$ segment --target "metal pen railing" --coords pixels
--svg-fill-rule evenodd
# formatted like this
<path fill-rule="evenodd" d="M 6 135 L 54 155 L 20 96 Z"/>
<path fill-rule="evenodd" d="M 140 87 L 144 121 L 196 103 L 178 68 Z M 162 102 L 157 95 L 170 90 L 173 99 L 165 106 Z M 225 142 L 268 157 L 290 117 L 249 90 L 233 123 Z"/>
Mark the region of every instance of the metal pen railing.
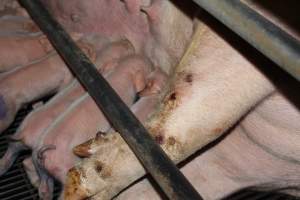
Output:
<path fill-rule="evenodd" d="M 220 21 L 267 57 L 299 81 L 300 81 L 300 42 L 258 13 L 240 0 L 192 0 Z"/>

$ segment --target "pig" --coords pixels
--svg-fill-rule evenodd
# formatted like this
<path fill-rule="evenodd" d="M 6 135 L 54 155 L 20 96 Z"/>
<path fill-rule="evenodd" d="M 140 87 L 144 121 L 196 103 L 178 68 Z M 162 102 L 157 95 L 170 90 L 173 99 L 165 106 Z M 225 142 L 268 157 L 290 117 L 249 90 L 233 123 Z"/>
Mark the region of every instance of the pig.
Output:
<path fill-rule="evenodd" d="M 24 170 L 25 170 L 26 174 L 30 181 L 33 186 L 37 188 L 39 186 L 40 182 L 38 175 L 36 171 L 31 157 L 27 158 L 22 162 Z"/>
<path fill-rule="evenodd" d="M 187 46 L 193 33 L 193 23 L 192 18 L 198 10 L 192 2 L 175 1 L 176 5 L 170 1 L 154 0 L 149 1 L 141 0 L 136 1 L 128 0 L 123 1 L 117 0 L 106 1 L 98 0 L 83 1 L 77 0 L 72 1 L 66 0 L 41 0 L 55 18 L 70 32 L 93 33 L 97 33 L 107 37 L 115 39 L 121 38 L 125 38 L 132 42 L 137 52 L 150 58 L 154 65 L 162 67 L 165 72 L 169 73 L 173 70 L 173 66 L 179 61 Z M 179 6 L 190 12 L 189 16 L 177 8 Z"/>
<path fill-rule="evenodd" d="M 26 65 L 47 55 L 53 50 L 52 45 L 48 41 L 45 35 L 40 36 L 34 36 L 30 37 L 14 36 L 0 37 L 0 42 L 1 46 L 0 53 L 0 58 L 1 62 L 0 67 L 0 72 L 5 72 L 17 67 Z"/>
<path fill-rule="evenodd" d="M 269 125 L 265 125 L 266 130 L 257 133 L 256 137 L 261 139 L 261 143 L 269 147 L 261 148 L 246 137 L 245 132 L 240 130 L 244 125 L 240 119 L 253 109 L 253 106 L 265 101 L 276 91 L 274 83 L 263 72 L 258 70 L 256 64 L 271 64 L 267 62 L 255 62 L 240 52 L 240 48 L 236 49 L 239 43 L 228 40 L 224 35 L 229 34 L 226 30 L 217 28 L 210 24 L 213 20 L 204 15 L 200 15 L 201 22 L 199 22 L 191 43 L 176 70 L 174 79 L 161 102 L 161 106 L 151 119 L 147 121 L 146 126 L 152 135 L 174 162 L 180 162 L 234 126 L 237 122 L 241 123 L 225 140 L 217 155 L 211 150 L 207 152 L 207 157 L 198 157 L 201 161 L 186 167 L 190 172 L 190 177 L 195 177 L 195 184 L 205 199 L 218 199 L 247 186 L 283 189 L 287 187 L 299 189 L 299 177 L 294 174 L 299 174 L 299 158 L 295 152 L 299 152 L 299 145 L 296 145 L 299 138 L 299 127 L 296 122 L 299 117 L 299 109 L 290 105 L 291 109 L 286 110 L 289 106 L 284 106 L 271 114 L 269 109 L 274 107 L 269 105 L 268 116 L 276 123 L 276 119 L 271 117 L 280 111 L 291 114 L 290 124 L 282 123 L 284 127 L 288 129 L 283 136 L 265 143 L 270 136 L 261 132 L 270 131 Z M 124 188 L 146 173 L 144 169 L 119 135 L 115 134 L 108 139 L 90 143 L 87 149 L 94 154 L 69 171 L 68 180 L 65 186 L 65 199 L 82 199 L 90 197 L 94 199 L 109 199 L 115 196 Z M 256 161 L 251 168 L 248 162 L 243 160 L 243 156 L 248 160 Z M 294 139 L 295 143 L 289 142 L 288 136 Z M 287 155 L 286 161 L 279 158 L 279 152 L 284 159 Z M 277 148 L 278 145 L 286 145 L 281 148 Z M 276 103 L 278 108 L 281 103 Z M 281 132 L 279 127 L 276 132 Z M 261 175 L 257 170 L 262 170 Z M 276 144 L 271 142 L 276 140 Z M 140 189 L 140 185 L 135 186 Z M 273 166 L 270 170 L 269 165 Z M 284 174 L 285 178 L 281 178 Z"/>
<path fill-rule="evenodd" d="M 139 54 L 146 56 L 152 61 L 155 66 L 159 66 L 171 77 L 168 82 L 159 99 L 161 103 L 149 120 L 145 123 L 153 137 L 176 163 L 180 162 L 201 148 L 222 135 L 236 124 L 241 122 L 247 113 L 255 109 L 258 104 L 265 100 L 278 90 L 277 86 L 266 71 L 262 70 L 261 66 L 272 66 L 269 62 L 257 63 L 259 56 L 245 45 L 239 46 L 244 43 L 223 29 L 221 25 L 208 17 L 191 2 L 183 1 L 154 0 L 150 1 L 114 0 L 109 1 L 93 0 L 88 1 L 42 0 L 52 13 L 68 31 L 76 31 L 84 33 L 99 33 L 111 39 L 127 38 L 131 41 Z M 99 140 L 92 140 L 97 142 L 89 144 L 86 159 L 70 171 L 65 182 L 65 199 L 79 199 L 93 196 L 93 198 L 108 199 L 114 196 L 145 173 L 144 170 L 123 140 L 115 133 L 111 133 L 98 144 Z M 237 146 L 245 146 L 249 141 L 240 137 L 241 129 L 238 125 L 232 137 L 227 137 Z M 269 157 L 276 167 L 287 165 L 286 174 L 288 175 L 297 173 L 296 169 L 290 165 L 289 160 L 296 161 L 294 152 L 282 165 Z M 248 134 L 250 138 L 258 140 L 260 146 L 274 154 L 274 147 L 264 143 L 265 139 L 255 135 Z M 244 186 L 241 182 L 234 182 L 238 186 L 229 189 L 221 188 L 229 191 L 222 191 L 220 195 L 225 195 L 232 191 Z M 218 198 L 209 193 L 215 191 L 200 188 L 199 190 L 207 198 Z M 287 186 L 299 185 L 290 178 L 287 182 Z M 209 175 L 208 166 L 204 166 L 203 171 Z M 279 149 L 281 151 L 280 157 L 290 154 Z M 267 165 L 261 165 L 254 169 L 262 170 Z M 268 184 L 272 187 L 283 187 L 280 185 Z M 260 180 L 255 183 L 264 183 L 262 175 Z M 211 172 L 210 180 L 217 172 Z M 256 59 L 250 59 L 251 54 L 255 55 Z M 293 145 L 284 141 L 285 146 Z M 216 167 L 223 166 L 216 162 Z M 197 13 L 201 13 L 199 17 L 195 17 Z M 232 41 L 230 37 L 234 38 L 237 42 Z M 255 151 L 256 147 L 249 145 Z M 241 172 L 241 178 L 246 175 Z M 266 154 L 259 154 L 264 158 Z M 258 154 L 263 152 L 257 149 Z M 110 161 L 114 158 L 114 164 Z M 266 178 L 267 180 L 275 174 Z M 214 163 L 209 162 L 214 167 Z"/>
<path fill-rule="evenodd" d="M 36 146 L 38 141 L 35 139 L 40 137 L 44 132 L 74 101 L 86 93 L 84 89 L 75 79 L 71 84 L 66 87 L 61 93 L 56 94 L 54 98 L 53 98 L 43 106 L 38 107 L 26 117 L 17 131 L 14 135 L 9 138 L 14 141 L 11 142 L 5 155 L 0 161 L 0 175 L 4 174 L 8 170 L 22 150 L 27 150 L 30 146 L 33 150 Z M 110 73 L 113 69 L 115 61 L 128 56 L 132 55 L 134 52 L 133 46 L 126 40 L 114 42 L 108 46 L 104 46 L 102 50 L 100 51 L 96 61 L 99 71 L 105 76 Z M 26 161 L 24 165 L 28 168 L 29 162 L 30 161 Z"/>
<path fill-rule="evenodd" d="M 39 188 L 39 193 L 42 199 L 51 199 L 51 193 L 53 190 L 53 184 L 47 174 L 50 174 L 63 183 L 65 182 L 66 173 L 79 159 L 71 153 L 74 146 L 94 137 L 97 131 L 107 131 L 110 127 L 110 125 L 93 100 L 87 93 L 79 98 L 60 115 L 49 127 L 39 140 L 37 147 L 33 151 L 33 160 L 41 181 Z M 127 105 L 131 105 L 134 102 L 136 94 L 142 90 L 145 86 L 148 74 L 152 71 L 152 66 L 150 62 L 139 56 L 135 55 L 136 56 L 130 56 L 120 61 L 114 71 L 109 74 L 107 78 L 108 81 Z M 89 114 L 90 118 L 85 117 Z M 66 152 L 62 155 L 60 152 Z"/>
<path fill-rule="evenodd" d="M 59 55 L 52 53 L 44 59 L 43 58 L 40 62 L 36 62 L 26 67 L 22 67 L 12 72 L 7 74 L 0 79 L 0 130 L 2 131 L 7 128 L 14 118 L 17 112 L 21 106 L 32 101 L 40 98 L 44 96 L 61 90 L 69 84 L 73 80 L 73 76 Z M 89 54 L 93 61 L 96 57 L 95 52 L 92 46 L 86 43 L 81 43 L 81 47 Z"/>
<path fill-rule="evenodd" d="M 42 59 L 53 52 L 53 48 L 51 44 L 48 40 L 46 36 L 42 34 L 43 35 L 37 35 L 30 36 L 32 35 L 18 36 L 12 35 L 0 37 L 0 42 L 1 46 L 0 51 L 0 72 L 7 72 L 12 70 L 15 68 L 22 66 L 29 65 L 38 61 Z M 71 33 L 71 37 L 75 40 L 79 40 L 82 36 L 82 34 L 76 33 Z M 88 46 L 81 43 L 82 47 L 87 48 L 88 51 Z M 8 22 L 15 26 L 17 22 Z M 30 26 L 26 28 L 30 28 L 31 24 L 24 24 L 24 26 Z"/>
<path fill-rule="evenodd" d="M 140 122 L 144 123 L 155 111 L 159 101 L 161 93 L 167 81 L 167 76 L 161 69 L 157 68 L 155 71 L 150 74 L 146 86 L 139 94 L 140 99 L 132 105 L 131 110 L 133 112 Z M 73 152 L 78 156 L 84 158 L 88 157 L 98 151 L 98 148 L 101 148 L 101 144 L 100 146 L 96 141 L 103 142 L 103 138 L 102 137 L 107 134 L 100 132 L 100 134 L 97 134 L 96 138 L 88 141 L 73 148 Z M 114 131 L 112 127 L 108 132 Z"/>

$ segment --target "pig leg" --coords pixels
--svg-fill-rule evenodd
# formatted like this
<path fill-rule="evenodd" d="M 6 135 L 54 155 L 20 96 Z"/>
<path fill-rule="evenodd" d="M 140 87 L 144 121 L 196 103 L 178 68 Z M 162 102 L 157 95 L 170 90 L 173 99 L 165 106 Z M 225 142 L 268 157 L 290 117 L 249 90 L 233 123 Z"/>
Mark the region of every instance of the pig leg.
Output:
<path fill-rule="evenodd" d="M 23 167 L 31 183 L 34 187 L 38 188 L 38 187 L 40 183 L 39 177 L 35 169 L 33 162 L 32 157 L 29 157 L 22 161 Z"/>
<path fill-rule="evenodd" d="M 1 176 L 11 167 L 21 151 L 29 149 L 20 141 L 15 141 L 10 143 L 6 152 L 0 161 L 0 176 Z"/>
<path fill-rule="evenodd" d="M 43 153 L 48 150 L 54 150 L 56 147 L 53 145 L 47 145 L 49 146 L 45 146 L 38 151 L 36 152 L 34 151 L 32 156 L 32 160 L 37 173 L 39 178 L 40 182 L 38 189 L 40 198 L 44 200 L 52 200 L 53 198 L 54 184 L 54 180 L 48 173 L 45 168 L 44 163 L 43 157 Z"/>
<path fill-rule="evenodd" d="M 16 113 L 22 105 L 36 99 L 53 92 L 57 91 L 61 87 L 65 86 L 71 79 L 72 75 L 65 66 L 63 62 L 58 55 L 53 55 L 47 59 L 40 62 L 24 68 L 21 68 L 14 72 L 4 77 L 0 80 L 0 85 L 2 116 L 0 123 L 0 130 L 3 131 L 12 121 Z"/>

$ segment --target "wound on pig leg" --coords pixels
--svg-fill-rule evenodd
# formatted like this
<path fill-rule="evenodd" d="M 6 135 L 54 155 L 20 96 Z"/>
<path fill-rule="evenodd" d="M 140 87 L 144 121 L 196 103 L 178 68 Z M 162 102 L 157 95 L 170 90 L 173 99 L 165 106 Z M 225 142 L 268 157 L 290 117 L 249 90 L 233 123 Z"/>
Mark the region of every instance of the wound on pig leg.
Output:
<path fill-rule="evenodd" d="M 1 158 L 0 163 L 0 176 L 1 176 L 8 171 L 13 164 L 16 159 L 20 153 L 22 151 L 28 149 L 23 143 L 18 141 L 19 142 L 12 142 L 10 143 L 6 152 L 4 156 Z"/>
<path fill-rule="evenodd" d="M 3 97 L 1 95 L 0 98 L 0 120 L 2 120 L 6 118 L 7 114 L 7 106 L 5 102 Z"/>

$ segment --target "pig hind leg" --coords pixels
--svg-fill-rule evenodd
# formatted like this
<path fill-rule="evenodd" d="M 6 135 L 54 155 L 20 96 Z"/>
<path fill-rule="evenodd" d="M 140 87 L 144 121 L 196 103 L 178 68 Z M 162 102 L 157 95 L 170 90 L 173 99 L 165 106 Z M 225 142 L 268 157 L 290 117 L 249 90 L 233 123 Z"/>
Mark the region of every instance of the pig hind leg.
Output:
<path fill-rule="evenodd" d="M 2 158 L 1 157 L 0 164 L 0 176 L 1 176 L 8 171 L 10 167 L 11 167 L 18 156 L 23 150 L 27 150 L 28 148 L 20 141 L 14 141 L 9 144 L 8 149 Z"/>

